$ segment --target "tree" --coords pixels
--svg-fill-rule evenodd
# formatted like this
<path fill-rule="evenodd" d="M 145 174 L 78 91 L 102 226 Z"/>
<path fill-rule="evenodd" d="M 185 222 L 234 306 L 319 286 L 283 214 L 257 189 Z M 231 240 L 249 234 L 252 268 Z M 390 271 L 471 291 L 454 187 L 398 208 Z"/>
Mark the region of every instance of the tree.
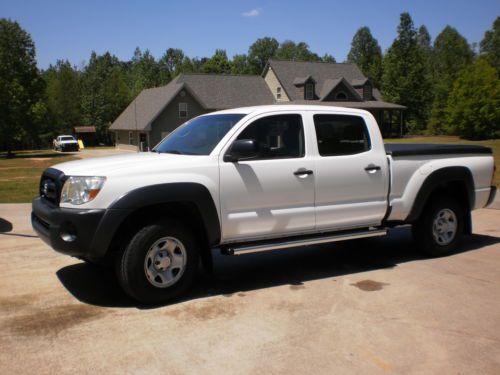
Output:
<path fill-rule="evenodd" d="M 212 57 L 206 61 L 203 65 L 203 72 L 207 73 L 226 74 L 231 73 L 231 63 L 227 57 L 226 51 L 221 49 L 217 49 Z"/>
<path fill-rule="evenodd" d="M 185 57 L 184 53 L 181 49 L 173 48 L 169 48 L 165 53 L 160 59 L 158 63 L 160 72 L 162 76 L 162 84 L 165 84 L 172 79 L 178 75 L 182 66 L 183 61 Z"/>
<path fill-rule="evenodd" d="M 58 60 L 55 65 L 51 65 L 43 74 L 46 84 L 46 106 L 48 111 L 51 124 L 50 129 L 46 129 L 52 138 L 59 133 L 70 133 L 73 127 L 79 125 L 82 119 L 81 106 L 81 98 L 80 73 L 75 69 L 71 65 L 68 61 Z"/>
<path fill-rule="evenodd" d="M 251 67 L 249 63 L 247 55 L 243 54 L 238 54 L 233 56 L 231 73 L 234 74 L 251 74 Z"/>
<path fill-rule="evenodd" d="M 134 56 L 132 60 L 131 73 L 133 85 L 131 88 L 134 96 L 135 96 L 145 89 L 160 86 L 160 68 L 148 49 L 144 53 L 137 47 L 134 53 Z"/>
<path fill-rule="evenodd" d="M 249 48 L 248 54 L 248 58 L 252 73 L 257 74 L 261 74 L 265 66 L 270 58 L 274 57 L 279 46 L 278 42 L 275 38 L 265 37 L 256 40 Z"/>
<path fill-rule="evenodd" d="M 321 59 L 323 62 L 336 63 L 336 59 L 330 54 L 325 53 Z"/>
<path fill-rule="evenodd" d="M 276 57 L 280 59 L 288 60 L 309 61 L 320 61 L 321 59 L 318 55 L 310 51 L 308 44 L 304 42 L 295 43 L 294 41 L 287 40 L 282 42 L 276 52 Z"/>
<path fill-rule="evenodd" d="M 95 52 L 92 52 L 90 60 L 82 75 L 82 122 L 86 125 L 96 126 L 96 131 L 99 142 L 109 142 L 108 128 L 109 124 L 121 113 L 128 103 L 130 99 L 129 91 L 124 78 L 123 64 L 114 56 L 107 52 L 103 55 L 97 56 Z M 145 82 L 141 80 L 141 85 Z"/>
<path fill-rule="evenodd" d="M 445 132 L 445 110 L 448 97 L 453 87 L 453 84 L 459 73 L 464 67 L 472 62 L 473 57 L 473 53 L 465 38 L 459 34 L 457 30 L 447 25 L 440 34 L 436 37 L 431 56 L 431 65 L 433 88 L 433 100 L 429 125 L 429 132 L 436 134 L 441 134 Z"/>
<path fill-rule="evenodd" d="M 362 27 L 357 31 L 352 40 L 351 44 L 351 48 L 348 54 L 347 59 L 348 62 L 357 64 L 365 76 L 369 77 L 373 82 L 376 87 L 379 87 L 382 76 L 382 52 L 377 40 L 372 35 L 368 27 Z"/>
<path fill-rule="evenodd" d="M 500 138 L 500 81 L 497 71 L 484 58 L 480 58 L 475 63 L 464 68 L 459 74 L 452 91 L 448 99 L 446 111 L 447 129 L 450 134 L 457 134 L 469 139 Z"/>
<path fill-rule="evenodd" d="M 418 44 L 423 50 L 423 51 L 430 54 L 431 50 L 432 50 L 431 41 L 431 37 L 425 25 L 421 25 L 419 29 L 418 28 L 417 39 Z"/>
<path fill-rule="evenodd" d="M 486 31 L 483 39 L 480 44 L 480 51 L 482 56 L 484 56 L 491 65 L 496 68 L 498 73 L 500 74 L 500 16 L 498 16 L 493 24 L 492 30 Z"/>
<path fill-rule="evenodd" d="M 40 116 L 40 111 L 43 107 L 41 103 L 44 87 L 44 83 L 36 66 L 35 47 L 30 35 L 16 22 L 1 18 L 0 23 L 0 140 L 0 146 L 6 149 L 10 157 L 15 143 L 30 137 L 37 132 L 31 130 L 36 124 L 36 118 Z"/>
<path fill-rule="evenodd" d="M 400 17 L 400 23 L 398 27 L 398 35 L 388 50 L 383 59 L 383 70 L 382 85 L 383 95 L 386 100 L 407 106 L 406 116 L 410 131 L 415 132 L 420 132 L 424 129 L 427 119 L 428 107 L 430 99 L 430 87 L 425 59 L 423 52 L 417 41 L 417 33 L 414 27 L 412 19 L 408 13 L 402 13 Z"/>

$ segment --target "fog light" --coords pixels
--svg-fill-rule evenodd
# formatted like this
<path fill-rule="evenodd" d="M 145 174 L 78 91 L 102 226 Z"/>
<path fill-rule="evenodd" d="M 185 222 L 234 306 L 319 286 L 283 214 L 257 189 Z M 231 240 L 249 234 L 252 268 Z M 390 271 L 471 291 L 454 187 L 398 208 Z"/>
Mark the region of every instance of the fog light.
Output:
<path fill-rule="evenodd" d="M 71 242 L 75 241 L 77 237 L 77 233 L 76 229 L 73 224 L 69 223 L 66 223 L 61 226 L 60 232 L 60 236 L 63 241 L 67 242 Z"/>

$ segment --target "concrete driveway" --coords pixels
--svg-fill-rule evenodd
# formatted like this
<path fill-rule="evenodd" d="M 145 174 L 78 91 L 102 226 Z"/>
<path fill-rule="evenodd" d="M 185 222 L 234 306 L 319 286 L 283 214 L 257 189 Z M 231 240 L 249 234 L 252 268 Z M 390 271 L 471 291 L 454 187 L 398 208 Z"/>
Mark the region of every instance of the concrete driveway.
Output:
<path fill-rule="evenodd" d="M 498 374 L 500 367 L 500 210 L 485 209 L 474 212 L 475 235 L 468 238 L 458 253 L 445 258 L 425 259 L 413 248 L 408 228 L 393 230 L 390 237 L 316 247 L 285 250 L 235 257 L 216 256 L 215 273 L 212 277 L 204 275 L 184 300 L 170 305 L 149 309 L 138 305 L 123 294 L 110 271 L 91 266 L 53 251 L 34 236 L 29 223 L 30 206 L 25 204 L 0 204 L 0 374 L 11 374 L 31 370 L 38 374 L 206 374 L 353 374 Z"/>

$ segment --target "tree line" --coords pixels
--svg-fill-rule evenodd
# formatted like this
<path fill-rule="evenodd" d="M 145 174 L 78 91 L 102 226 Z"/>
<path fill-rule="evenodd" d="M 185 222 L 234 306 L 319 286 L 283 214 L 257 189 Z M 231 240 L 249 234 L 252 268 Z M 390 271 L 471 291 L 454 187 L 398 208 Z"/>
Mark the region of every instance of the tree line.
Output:
<path fill-rule="evenodd" d="M 337 62 L 329 53 L 321 56 L 311 51 L 307 43 L 287 40 L 280 43 L 273 37 L 258 38 L 249 48 L 247 54 L 238 54 L 229 59 L 225 50 L 218 48 L 211 57 L 188 57 L 180 48 L 168 48 L 158 60 L 147 50 L 143 51 L 137 47 L 130 61 L 123 61 L 108 52 L 101 55 L 92 52 L 89 61 L 82 67 L 73 66 L 66 60 L 61 60 L 41 71 L 37 68 L 34 44 L 29 34 L 16 22 L 0 18 L 0 147 L 5 150 L 22 147 L 46 146 L 55 135 L 70 132 L 74 126 L 91 125 L 96 127 L 99 142 L 109 142 L 107 128 L 133 99 L 144 89 L 164 85 L 181 73 L 256 74 L 260 74 L 269 58 L 306 61 Z M 384 100 L 407 106 L 407 130 L 413 133 L 455 134 L 470 138 L 500 138 L 500 16 L 495 20 L 490 31 L 486 32 L 477 52 L 455 28 L 447 25 L 433 41 L 425 25 L 416 28 L 408 13 L 402 13 L 396 36 L 392 44 L 384 53 L 368 27 L 361 27 L 354 35 L 346 62 L 356 63 L 362 71 L 382 92 Z"/>

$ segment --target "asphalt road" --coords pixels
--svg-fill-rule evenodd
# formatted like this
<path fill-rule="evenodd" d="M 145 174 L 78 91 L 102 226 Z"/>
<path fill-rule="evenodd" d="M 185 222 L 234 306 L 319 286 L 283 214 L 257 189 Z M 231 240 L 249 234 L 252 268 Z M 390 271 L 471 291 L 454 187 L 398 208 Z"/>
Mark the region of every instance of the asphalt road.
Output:
<path fill-rule="evenodd" d="M 14 374 L 29 371 L 38 374 L 283 374 L 498 374 L 500 367 L 500 210 L 486 209 L 473 212 L 475 235 L 468 238 L 457 254 L 440 259 L 426 259 L 414 248 L 407 228 L 392 230 L 391 237 L 233 257 L 216 256 L 214 276 L 203 275 L 185 299 L 174 304 L 153 308 L 138 305 L 123 294 L 110 271 L 91 266 L 53 251 L 34 235 L 29 224 L 30 206 L 25 204 L 0 204 L 0 374 Z"/>

